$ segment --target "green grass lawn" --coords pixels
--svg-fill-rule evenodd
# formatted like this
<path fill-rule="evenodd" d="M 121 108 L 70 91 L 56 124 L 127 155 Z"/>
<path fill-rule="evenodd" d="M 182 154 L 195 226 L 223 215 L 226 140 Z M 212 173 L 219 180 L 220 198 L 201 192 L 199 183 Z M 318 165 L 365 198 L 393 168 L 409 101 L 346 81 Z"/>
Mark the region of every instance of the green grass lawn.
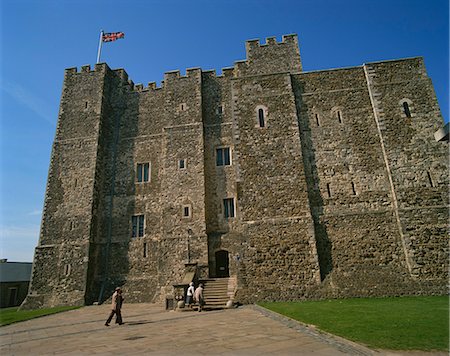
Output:
<path fill-rule="evenodd" d="M 367 346 L 376 349 L 409 350 L 449 350 L 449 296 L 429 296 L 427 297 L 368 298 L 318 301 L 288 302 L 263 302 L 257 303 L 261 306 L 299 321 L 316 326 L 320 329 Z"/>
<path fill-rule="evenodd" d="M 62 307 L 59 307 L 43 309 L 31 310 L 18 310 L 18 307 L 4 308 L 0 309 L 0 326 L 11 324 L 16 322 L 23 321 L 31 319 L 42 316 L 48 315 L 65 311 L 80 308 L 77 306 L 66 306 Z"/>

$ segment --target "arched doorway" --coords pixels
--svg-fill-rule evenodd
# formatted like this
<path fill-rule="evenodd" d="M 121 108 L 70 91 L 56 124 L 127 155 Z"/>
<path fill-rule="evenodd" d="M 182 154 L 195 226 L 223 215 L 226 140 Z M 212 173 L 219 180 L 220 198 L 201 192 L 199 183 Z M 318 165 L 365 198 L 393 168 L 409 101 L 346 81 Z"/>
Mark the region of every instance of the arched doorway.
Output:
<path fill-rule="evenodd" d="M 222 250 L 220 250 L 215 253 L 216 267 L 216 276 L 219 277 L 229 277 L 229 266 L 228 251 Z"/>

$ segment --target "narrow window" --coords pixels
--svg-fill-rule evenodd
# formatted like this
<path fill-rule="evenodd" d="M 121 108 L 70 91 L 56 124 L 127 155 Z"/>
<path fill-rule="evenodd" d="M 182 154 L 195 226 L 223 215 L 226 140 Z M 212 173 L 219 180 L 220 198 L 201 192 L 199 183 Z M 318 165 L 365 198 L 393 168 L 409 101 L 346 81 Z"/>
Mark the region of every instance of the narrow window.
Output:
<path fill-rule="evenodd" d="M 259 110 L 258 108 L 258 113 L 259 127 L 263 128 L 264 126 L 265 128 L 265 122 L 264 111 L 261 107 Z"/>
<path fill-rule="evenodd" d="M 430 171 L 427 171 L 428 180 L 429 180 L 430 187 L 434 187 L 434 184 Z"/>
<path fill-rule="evenodd" d="M 150 169 L 150 164 L 148 163 L 141 163 L 137 164 L 137 173 L 136 171 L 137 182 L 147 182 L 149 181 L 150 173 L 149 175 Z"/>
<path fill-rule="evenodd" d="M 357 194 L 356 191 L 354 182 L 351 182 L 353 195 L 356 195 Z"/>
<path fill-rule="evenodd" d="M 180 104 L 180 109 L 181 111 L 185 111 L 186 109 L 186 105 L 187 104 L 184 103 Z"/>
<path fill-rule="evenodd" d="M 180 159 L 179 162 L 179 169 L 184 169 L 186 168 L 186 164 L 185 159 Z"/>
<path fill-rule="evenodd" d="M 74 182 L 74 187 L 77 187 L 78 183 L 78 181 L 76 178 Z"/>
<path fill-rule="evenodd" d="M 85 101 L 85 109 L 89 108 L 88 107 L 88 101 Z"/>
<path fill-rule="evenodd" d="M 146 258 L 148 254 L 147 247 L 147 243 L 144 243 L 143 246 L 143 257 Z"/>
<path fill-rule="evenodd" d="M 73 221 L 71 221 L 70 224 L 70 230 L 73 230 L 74 229 L 74 225 L 75 225 Z"/>
<path fill-rule="evenodd" d="M 69 276 L 70 274 L 71 267 L 70 264 L 66 264 L 65 267 L 65 273 L 64 271 L 65 276 Z"/>
<path fill-rule="evenodd" d="M 327 192 L 329 199 L 331 196 L 331 190 L 330 185 L 331 184 L 327 183 Z"/>
<path fill-rule="evenodd" d="M 217 114 L 221 115 L 223 112 L 223 107 L 221 106 L 220 105 L 217 109 Z"/>
<path fill-rule="evenodd" d="M 227 198 L 223 200 L 224 208 L 224 217 L 227 218 L 231 218 L 235 217 L 234 198 Z"/>
<path fill-rule="evenodd" d="M 405 100 L 403 103 L 404 114 L 405 112 L 406 117 L 411 118 L 411 115 L 409 105 Z"/>
<path fill-rule="evenodd" d="M 143 237 L 144 235 L 144 215 L 136 215 L 132 216 L 132 237 Z"/>
<path fill-rule="evenodd" d="M 183 209 L 183 216 L 185 217 L 189 217 L 190 215 L 190 207 L 188 206 L 184 206 Z"/>
<path fill-rule="evenodd" d="M 337 112 L 337 116 L 339 123 L 342 123 L 342 119 L 341 112 L 339 109 Z"/>
<path fill-rule="evenodd" d="M 319 115 L 317 114 L 315 114 L 315 117 L 317 126 L 320 126 Z"/>
<path fill-rule="evenodd" d="M 230 148 L 228 147 L 223 147 L 225 148 L 220 148 L 216 149 L 216 165 L 219 166 L 231 165 L 230 154 Z"/>

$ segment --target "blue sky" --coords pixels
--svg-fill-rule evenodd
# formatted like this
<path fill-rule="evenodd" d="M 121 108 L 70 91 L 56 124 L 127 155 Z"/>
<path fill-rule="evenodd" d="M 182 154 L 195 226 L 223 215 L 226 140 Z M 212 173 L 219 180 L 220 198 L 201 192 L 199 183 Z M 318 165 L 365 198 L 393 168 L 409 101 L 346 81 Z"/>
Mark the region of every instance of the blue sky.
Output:
<path fill-rule="evenodd" d="M 100 30 L 125 32 L 125 39 L 103 45 L 102 59 L 112 68 L 124 68 L 135 83 L 161 82 L 164 72 L 179 69 L 183 74 L 186 68 L 199 67 L 205 70 L 232 66 L 235 61 L 245 59 L 245 40 L 275 36 L 280 40 L 283 34 L 298 33 L 303 69 L 307 71 L 362 65 L 367 62 L 419 56 L 423 56 L 429 75 L 433 82 L 444 119 L 448 123 L 449 115 L 448 87 L 449 79 L 449 0 L 265 0 L 179 1 L 49 0 L 0 0 L 1 28 L 1 82 L 0 100 L 1 116 L 0 156 L 1 162 L 0 187 L 0 257 L 13 261 L 32 261 L 38 237 L 51 149 L 55 131 L 64 72 L 65 68 L 95 63 Z"/>

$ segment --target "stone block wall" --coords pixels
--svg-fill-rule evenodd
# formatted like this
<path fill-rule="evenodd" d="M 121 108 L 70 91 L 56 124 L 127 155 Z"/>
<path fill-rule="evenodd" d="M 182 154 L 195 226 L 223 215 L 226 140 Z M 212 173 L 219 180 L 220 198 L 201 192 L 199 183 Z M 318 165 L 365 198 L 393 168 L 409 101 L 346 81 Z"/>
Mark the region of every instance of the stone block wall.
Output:
<path fill-rule="evenodd" d="M 365 64 L 360 67 L 308 72 L 302 72 L 297 36 L 287 34 L 280 43 L 270 37 L 264 45 L 255 40 L 246 42 L 247 59 L 222 70 L 222 75 L 196 68 L 188 69 L 183 77 L 178 71 L 166 72 L 162 86 L 134 84 L 123 69 L 112 70 L 105 64 L 66 71 L 56 136 L 52 152 L 40 240 L 36 252 L 30 292 L 23 306 L 29 308 L 67 304 L 88 304 L 107 300 L 116 286 L 122 286 L 130 302 L 163 302 L 195 264 L 198 269 L 197 278 L 217 277 L 220 257 L 226 255 L 230 275 L 237 278 L 237 301 L 249 303 L 259 300 L 275 300 L 445 293 L 448 275 L 448 245 L 446 239 L 448 208 L 448 177 L 447 146 L 434 141 L 433 133 L 443 124 L 433 89 L 421 58 Z M 132 216 L 144 215 L 144 236 L 132 237 Z M 149 181 L 137 182 L 137 164 L 149 164 Z M 217 149 L 230 149 L 230 165 L 217 165 Z M 224 217 L 224 198 L 234 198 L 235 217 Z"/>

